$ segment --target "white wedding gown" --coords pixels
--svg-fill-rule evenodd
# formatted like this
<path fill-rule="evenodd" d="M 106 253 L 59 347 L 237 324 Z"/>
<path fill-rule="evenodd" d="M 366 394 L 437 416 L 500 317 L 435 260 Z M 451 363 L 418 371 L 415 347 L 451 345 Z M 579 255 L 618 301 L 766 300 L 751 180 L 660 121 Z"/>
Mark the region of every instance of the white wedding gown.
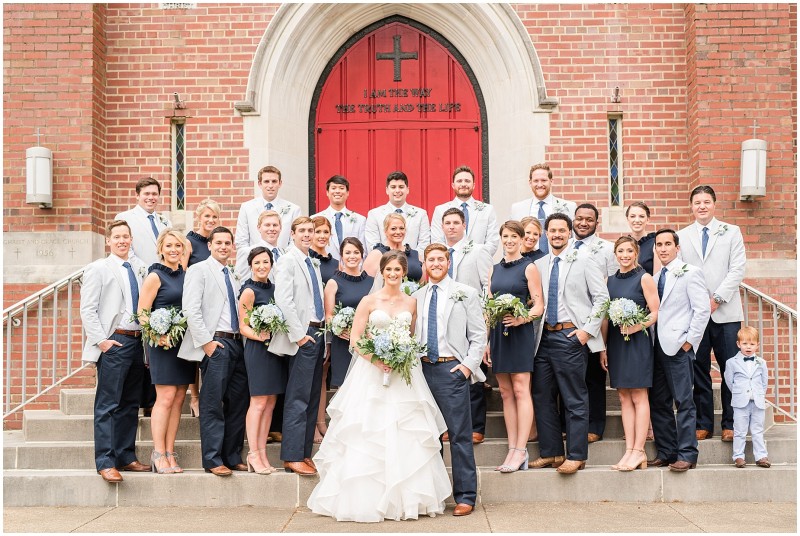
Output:
<path fill-rule="evenodd" d="M 329 426 L 318 452 L 313 458 L 319 472 L 320 480 L 308 500 L 308 507 L 315 513 L 333 517 L 339 521 L 378 522 L 384 520 L 417 519 L 419 515 L 433 516 L 444 512 L 446 498 L 451 495 L 451 485 L 440 451 L 439 436 L 447 429 L 444 420 L 435 402 L 419 365 L 412 369 L 410 387 L 398 374 L 393 373 L 388 387 L 383 386 L 383 371 L 357 355 L 344 382 L 330 402 L 327 411 L 331 418 Z M 377 327 L 386 326 L 392 319 L 384 310 L 374 310 L 368 318 Z M 411 313 L 403 312 L 396 317 L 405 319 L 410 327 Z"/>

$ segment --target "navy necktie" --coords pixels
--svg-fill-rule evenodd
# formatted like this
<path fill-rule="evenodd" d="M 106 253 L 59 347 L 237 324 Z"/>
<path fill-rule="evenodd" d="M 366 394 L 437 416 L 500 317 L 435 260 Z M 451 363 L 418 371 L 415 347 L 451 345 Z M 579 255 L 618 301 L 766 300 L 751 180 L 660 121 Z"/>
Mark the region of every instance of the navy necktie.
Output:
<path fill-rule="evenodd" d="M 553 260 L 553 266 L 551 270 L 548 291 L 548 298 L 546 316 L 546 322 L 551 325 L 556 325 L 558 322 L 558 294 L 559 272 L 559 266 L 560 258 L 556 256 Z"/>
<path fill-rule="evenodd" d="M 317 319 L 322 320 L 324 319 L 324 312 L 322 299 L 319 285 L 314 267 L 310 258 L 307 256 L 305 261 L 312 281 L 314 305 Z"/>
<path fill-rule="evenodd" d="M 341 220 L 342 216 L 341 212 L 335 213 L 335 222 L 334 226 L 337 237 L 338 245 L 340 246 L 343 239 L 343 229 Z"/>
<path fill-rule="evenodd" d="M 237 304 L 232 284 L 231 282 L 228 268 L 224 266 L 223 271 L 227 289 L 229 308 L 230 308 L 231 324 L 231 328 L 233 332 L 238 332 L 239 328 L 239 322 L 238 317 Z"/>
<path fill-rule="evenodd" d="M 576 250 L 580 249 L 581 246 L 585 244 L 584 243 L 582 240 L 579 240 L 574 243 L 574 246 Z"/>
<path fill-rule="evenodd" d="M 138 310 L 139 292 L 139 288 L 137 279 L 129 262 L 123 262 L 123 267 L 125 267 L 127 271 L 130 285 L 130 289 L 132 302 L 132 311 L 135 315 Z M 139 322 L 138 317 L 134 320 L 138 324 Z"/>
<path fill-rule="evenodd" d="M 464 202 L 461 204 L 462 212 L 464 213 L 465 221 L 465 228 L 467 233 L 468 233 L 469 227 L 469 216 L 468 203 Z"/>
<path fill-rule="evenodd" d="M 548 253 L 549 251 L 546 233 L 545 234 L 544 227 L 546 218 L 544 210 L 545 201 L 538 201 L 539 208 L 537 218 L 541 225 L 543 230 L 540 236 L 539 243 L 539 250 L 544 253 Z"/>
<path fill-rule="evenodd" d="M 660 276 L 658 280 L 657 286 L 658 296 L 660 300 L 662 299 L 665 286 L 667 269 L 666 267 L 663 267 Z"/>
<path fill-rule="evenodd" d="M 151 228 L 156 238 L 157 239 L 159 235 L 159 232 L 157 227 L 155 223 L 155 220 L 154 215 L 151 214 L 147 216 L 150 222 Z"/>
<path fill-rule="evenodd" d="M 276 262 L 280 256 L 280 254 L 278 248 L 273 248 L 272 251 L 274 260 L 272 261 Z"/>
<path fill-rule="evenodd" d="M 450 256 L 450 261 L 448 271 L 448 275 L 453 278 L 454 264 L 454 248 L 450 247 L 452 248 L 448 248 L 448 249 Z"/>
<path fill-rule="evenodd" d="M 702 232 L 702 255 L 704 259 L 706 255 L 706 251 L 709 239 L 708 233 L 708 229 L 707 227 L 703 227 Z"/>
<path fill-rule="evenodd" d="M 431 288 L 431 296 L 428 313 L 427 326 L 427 342 L 428 358 L 432 361 L 439 359 L 437 322 L 437 311 L 438 301 L 437 294 L 438 286 L 434 284 Z"/>
<path fill-rule="evenodd" d="M 748 357 L 744 357 L 744 361 L 753 361 L 755 360 L 755 356 L 752 356 Z"/>
<path fill-rule="evenodd" d="M 396 211 L 395 212 L 399 214 L 403 214 L 403 213 L 402 209 L 398 208 L 394 210 Z"/>
<path fill-rule="evenodd" d="M 271 202 L 267 202 L 265 205 L 265 209 L 268 210 L 272 210 L 274 205 Z"/>

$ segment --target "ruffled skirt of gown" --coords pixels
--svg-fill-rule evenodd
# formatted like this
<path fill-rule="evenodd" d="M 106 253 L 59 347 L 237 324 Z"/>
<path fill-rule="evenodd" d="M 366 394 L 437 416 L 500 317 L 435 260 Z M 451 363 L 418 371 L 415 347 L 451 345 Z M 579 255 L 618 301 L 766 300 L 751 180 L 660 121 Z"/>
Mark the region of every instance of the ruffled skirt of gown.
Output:
<path fill-rule="evenodd" d="M 451 495 L 451 485 L 440 451 L 439 437 L 447 428 L 424 377 L 419 364 L 412 369 L 412 383 L 409 387 L 398 374 L 392 373 L 389 387 L 383 387 L 383 373 L 375 366 L 357 356 L 344 382 L 326 409 L 332 420 L 318 452 L 313 458 L 321 478 L 308 500 L 308 507 L 315 513 L 330 516 L 339 521 L 378 522 L 384 520 L 417 519 L 419 515 L 433 516 L 444 512 L 446 498 Z"/>

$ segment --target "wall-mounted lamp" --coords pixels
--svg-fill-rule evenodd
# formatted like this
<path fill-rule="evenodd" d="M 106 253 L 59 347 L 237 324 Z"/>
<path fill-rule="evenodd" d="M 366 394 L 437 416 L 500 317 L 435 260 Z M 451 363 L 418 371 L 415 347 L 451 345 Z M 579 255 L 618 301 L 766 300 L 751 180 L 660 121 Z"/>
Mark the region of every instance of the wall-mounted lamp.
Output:
<path fill-rule="evenodd" d="M 766 141 L 755 138 L 756 124 L 754 119 L 753 130 L 753 138 L 742 142 L 741 155 L 740 186 L 740 200 L 745 201 L 752 201 L 757 197 L 764 197 L 766 192 L 767 145 Z"/>
<path fill-rule="evenodd" d="M 611 99 L 612 104 L 613 103 L 621 103 L 620 90 L 619 86 L 616 86 L 613 91 Z"/>
<path fill-rule="evenodd" d="M 37 127 L 37 146 L 26 149 L 26 204 L 38 204 L 40 208 L 52 208 L 52 153 L 49 149 L 40 146 L 39 140 L 41 136 Z"/>

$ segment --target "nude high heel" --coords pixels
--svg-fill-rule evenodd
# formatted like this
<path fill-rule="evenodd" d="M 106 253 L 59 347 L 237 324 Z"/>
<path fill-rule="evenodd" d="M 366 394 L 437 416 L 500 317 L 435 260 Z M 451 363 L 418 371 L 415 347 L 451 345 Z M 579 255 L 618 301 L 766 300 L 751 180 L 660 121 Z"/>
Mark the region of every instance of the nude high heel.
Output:
<path fill-rule="evenodd" d="M 248 472 L 254 472 L 260 475 L 267 475 L 271 474 L 275 471 L 274 468 L 265 468 L 257 471 L 251 462 L 251 456 L 258 457 L 258 453 L 266 449 L 260 449 L 255 451 L 250 451 L 247 455 L 246 459 Z"/>
<path fill-rule="evenodd" d="M 529 454 L 527 449 L 518 449 L 514 448 L 510 449 L 526 453 L 524 459 L 521 465 L 517 467 L 515 466 L 504 465 L 499 468 L 500 473 L 510 473 L 518 471 L 518 470 L 527 471 L 529 467 Z"/>
<path fill-rule="evenodd" d="M 638 465 L 632 466 L 620 466 L 616 469 L 622 472 L 630 472 L 636 469 L 647 469 L 647 457 L 645 451 L 642 449 L 631 449 L 631 450 L 642 453 L 643 459 Z"/>
<path fill-rule="evenodd" d="M 612 468 L 610 469 L 619 470 L 619 464 L 615 464 L 610 467 Z M 626 453 L 630 451 L 632 451 L 635 449 L 626 449 Z"/>

